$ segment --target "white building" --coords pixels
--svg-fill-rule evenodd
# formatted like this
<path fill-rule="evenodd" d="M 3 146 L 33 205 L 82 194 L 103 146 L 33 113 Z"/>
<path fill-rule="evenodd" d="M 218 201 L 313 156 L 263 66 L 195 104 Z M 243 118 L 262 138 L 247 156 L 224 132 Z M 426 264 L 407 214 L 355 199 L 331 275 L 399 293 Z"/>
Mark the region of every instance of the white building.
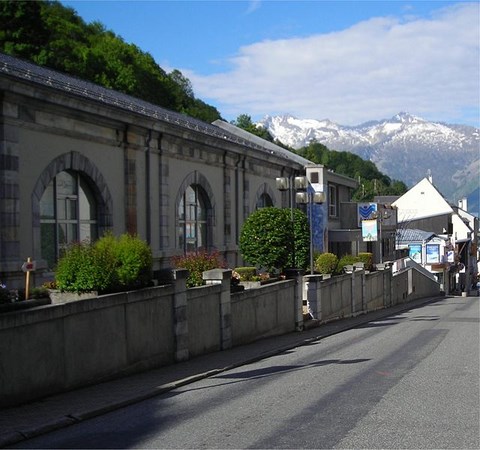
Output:
<path fill-rule="evenodd" d="M 422 242 L 420 256 L 422 265 L 430 271 L 442 274 L 452 291 L 466 291 L 470 290 L 478 274 L 478 244 L 477 240 L 478 224 L 478 218 L 470 214 L 466 210 L 465 200 L 462 201 L 462 208 L 450 204 L 436 188 L 433 183 L 431 177 L 426 177 L 418 183 L 402 196 L 391 204 L 398 209 L 399 234 L 404 237 L 403 241 L 405 245 L 406 230 L 421 230 L 432 233 L 436 238 L 436 242 L 432 241 L 433 236 Z M 416 253 L 419 245 L 418 240 L 411 242 L 411 254 Z"/>

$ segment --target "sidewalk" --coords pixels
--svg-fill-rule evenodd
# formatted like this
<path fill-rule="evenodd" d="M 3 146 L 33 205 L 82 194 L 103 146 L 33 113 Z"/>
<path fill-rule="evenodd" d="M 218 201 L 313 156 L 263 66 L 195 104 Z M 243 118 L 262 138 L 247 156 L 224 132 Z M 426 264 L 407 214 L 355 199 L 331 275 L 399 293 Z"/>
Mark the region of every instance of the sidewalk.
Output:
<path fill-rule="evenodd" d="M 340 320 L 320 325 L 314 321 L 306 322 L 304 331 L 263 339 L 250 344 L 194 358 L 188 361 L 133 375 L 50 397 L 26 405 L 0 410 L 0 447 L 2 447 L 97 416 L 163 393 L 178 387 L 232 368 L 251 363 L 256 361 L 366 323 L 429 303 L 440 300 L 447 297 L 436 297 L 417 300 L 390 308 L 380 310 L 352 318 Z"/>

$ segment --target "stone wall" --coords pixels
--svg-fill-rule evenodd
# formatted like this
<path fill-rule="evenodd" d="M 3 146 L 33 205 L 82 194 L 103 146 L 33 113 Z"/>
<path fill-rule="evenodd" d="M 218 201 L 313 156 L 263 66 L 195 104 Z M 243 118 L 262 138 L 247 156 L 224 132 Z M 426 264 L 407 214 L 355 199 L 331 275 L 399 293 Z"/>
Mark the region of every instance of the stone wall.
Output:
<path fill-rule="evenodd" d="M 0 407 L 11 406 L 127 374 L 159 367 L 207 353 L 223 350 L 269 336 L 303 330 L 301 274 L 297 273 L 294 278 L 231 294 L 231 271 L 220 269 L 203 272 L 207 286 L 186 289 L 187 270 L 172 271 L 167 285 L 59 304 L 53 304 L 0 314 Z M 366 275 L 362 270 L 323 281 L 320 275 L 305 276 L 309 306 L 313 308 L 320 323 L 365 313 L 422 297 L 440 295 L 439 285 L 413 268 L 394 274 L 388 270 Z"/>

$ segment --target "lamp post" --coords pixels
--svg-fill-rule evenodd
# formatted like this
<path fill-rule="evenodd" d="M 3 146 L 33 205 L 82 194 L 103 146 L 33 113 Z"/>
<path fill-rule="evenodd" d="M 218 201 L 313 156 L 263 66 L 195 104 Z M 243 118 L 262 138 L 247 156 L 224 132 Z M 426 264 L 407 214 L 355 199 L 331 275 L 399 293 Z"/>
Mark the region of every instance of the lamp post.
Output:
<path fill-rule="evenodd" d="M 291 220 L 293 233 L 295 232 L 294 225 L 294 208 L 293 204 L 294 200 L 293 191 L 293 175 L 289 177 L 276 177 L 276 185 L 277 189 L 283 192 L 289 190 L 289 199 L 291 214 Z M 292 254 L 293 266 L 295 267 L 296 263 L 295 262 L 295 238 L 294 240 L 292 250 Z"/>
<path fill-rule="evenodd" d="M 379 224 L 379 242 L 380 264 L 383 264 L 383 247 L 382 228 L 382 224 L 384 220 L 388 220 L 391 216 L 393 214 L 389 214 L 386 210 L 382 212 L 376 211 L 372 213 L 372 218 L 377 220 Z"/>
<path fill-rule="evenodd" d="M 314 271 L 313 252 L 313 204 L 321 204 L 325 202 L 325 193 L 323 192 L 309 191 L 308 189 L 309 185 L 307 177 L 303 176 L 299 177 L 295 177 L 295 189 L 300 192 L 296 192 L 296 196 L 295 198 L 297 203 L 308 204 L 309 214 L 310 242 L 310 273 L 312 276 Z"/>

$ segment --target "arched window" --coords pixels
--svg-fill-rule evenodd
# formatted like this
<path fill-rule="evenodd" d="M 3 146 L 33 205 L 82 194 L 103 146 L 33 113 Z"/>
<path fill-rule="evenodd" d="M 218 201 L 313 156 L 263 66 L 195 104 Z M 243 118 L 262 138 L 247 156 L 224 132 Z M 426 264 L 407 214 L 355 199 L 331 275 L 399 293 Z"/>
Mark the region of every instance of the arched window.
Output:
<path fill-rule="evenodd" d="M 209 235 L 208 228 L 208 220 L 210 213 L 210 203 L 207 195 L 201 186 L 194 184 L 187 187 L 184 193 L 181 197 L 178 207 L 178 227 L 177 234 L 178 238 L 177 243 L 179 248 L 186 252 L 193 252 L 201 248 L 207 249 L 211 243 L 207 241 Z"/>
<path fill-rule="evenodd" d="M 264 208 L 273 206 L 273 202 L 269 194 L 265 193 L 261 194 L 257 201 L 256 205 L 256 209 Z"/>
<path fill-rule="evenodd" d="M 69 244 L 76 241 L 94 240 L 98 237 L 97 218 L 97 206 L 92 192 L 86 181 L 78 172 L 70 171 L 61 171 L 54 177 L 46 188 L 40 201 L 41 251 L 42 258 L 46 260 L 49 267 L 53 267 L 58 258 Z"/>

